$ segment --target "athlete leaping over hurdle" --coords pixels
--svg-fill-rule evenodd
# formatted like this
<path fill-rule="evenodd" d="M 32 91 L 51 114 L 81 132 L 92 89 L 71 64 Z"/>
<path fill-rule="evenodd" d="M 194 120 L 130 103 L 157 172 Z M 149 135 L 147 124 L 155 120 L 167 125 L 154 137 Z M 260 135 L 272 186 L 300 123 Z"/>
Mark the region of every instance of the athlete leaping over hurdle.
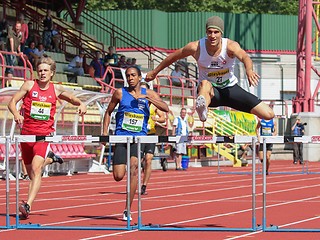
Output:
<path fill-rule="evenodd" d="M 193 56 L 197 62 L 199 70 L 199 77 L 198 96 L 196 100 L 196 110 L 201 121 L 206 121 L 207 117 L 207 107 L 227 106 L 240 111 L 254 114 L 261 119 L 269 120 L 273 118 L 274 114 L 273 110 L 254 95 L 246 91 L 237 85 L 238 80 L 234 73 L 234 69 L 235 59 L 237 58 L 245 65 L 246 73 L 250 86 L 257 86 L 260 77 L 257 73 L 253 71 L 253 66 L 252 61 L 245 51 L 242 49 L 238 43 L 226 38 L 222 38 L 224 31 L 224 22 L 220 17 L 214 16 L 207 19 L 206 26 L 206 36 L 197 41 L 191 42 L 171 54 L 166 58 L 153 70 L 147 73 L 146 81 L 150 81 L 154 79 L 159 72 L 178 60 L 189 56 Z"/>

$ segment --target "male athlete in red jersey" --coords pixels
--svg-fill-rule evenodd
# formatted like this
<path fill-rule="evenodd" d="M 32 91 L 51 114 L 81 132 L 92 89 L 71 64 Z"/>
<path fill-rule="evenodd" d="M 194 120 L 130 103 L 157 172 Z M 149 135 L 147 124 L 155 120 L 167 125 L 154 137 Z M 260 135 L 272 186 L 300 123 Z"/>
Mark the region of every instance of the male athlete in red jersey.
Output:
<path fill-rule="evenodd" d="M 55 85 L 51 82 L 56 70 L 56 62 L 49 57 L 46 56 L 41 58 L 37 66 L 38 79 L 31 81 L 26 81 L 12 98 L 8 105 L 10 112 L 14 115 L 14 119 L 18 124 L 22 124 L 21 135 L 32 135 L 43 136 L 52 134 L 54 131 L 54 117 L 56 109 L 56 102 L 58 98 L 66 101 L 74 105 L 79 106 L 78 110 L 80 115 L 86 114 L 86 107 L 83 102 L 72 94 L 73 93 L 67 91 L 60 85 Z M 30 178 L 29 191 L 28 200 L 20 205 L 19 210 L 22 213 L 22 217 L 27 218 L 31 210 L 32 204 L 40 188 L 41 182 L 41 176 L 43 167 L 52 162 L 52 159 L 45 159 L 49 148 L 49 143 L 41 141 L 30 143 L 21 143 L 22 158 L 26 166 L 28 174 Z M 23 98 L 22 114 L 16 109 L 16 105 Z"/>

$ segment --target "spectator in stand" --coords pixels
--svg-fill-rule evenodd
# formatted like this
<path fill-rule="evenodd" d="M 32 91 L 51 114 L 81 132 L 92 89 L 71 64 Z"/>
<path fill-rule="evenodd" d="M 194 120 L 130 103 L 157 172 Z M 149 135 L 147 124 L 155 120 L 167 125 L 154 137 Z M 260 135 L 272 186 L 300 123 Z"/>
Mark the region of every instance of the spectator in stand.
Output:
<path fill-rule="evenodd" d="M 83 63 L 84 52 L 80 50 L 79 55 L 75 56 L 72 60 L 68 65 L 68 71 L 72 72 L 77 76 L 84 76 L 84 72 Z"/>
<path fill-rule="evenodd" d="M 46 50 L 50 51 L 51 49 L 52 30 L 53 26 L 53 20 L 51 16 L 51 11 L 52 10 L 48 9 L 46 15 L 46 16 L 43 20 L 43 41 L 42 41 Z"/>
<path fill-rule="evenodd" d="M 5 50 L 5 44 L 7 40 L 8 32 L 8 23 L 5 17 L 4 16 L 0 22 L 0 50 Z"/>
<path fill-rule="evenodd" d="M 109 66 L 107 65 L 113 66 L 117 66 L 118 62 L 118 56 L 115 52 L 115 48 L 112 46 L 111 45 L 108 49 L 108 53 L 109 54 L 105 55 L 104 60 L 105 67 Z"/>
<path fill-rule="evenodd" d="M 131 66 L 138 67 L 140 70 L 141 67 L 140 66 L 136 64 L 137 60 L 136 58 L 132 58 L 132 62 Z"/>
<path fill-rule="evenodd" d="M 35 58 L 37 57 L 35 54 L 35 50 L 36 50 L 35 46 L 35 42 L 31 41 L 33 42 L 30 42 L 28 47 L 25 48 L 24 53 L 27 58 L 30 62 L 32 64 L 33 68 L 35 67 L 34 62 L 35 62 Z"/>
<path fill-rule="evenodd" d="M 188 130 L 187 115 L 186 117 L 187 112 L 186 108 L 182 108 L 180 112 L 180 116 L 176 117 L 174 120 L 172 130 L 172 134 L 174 134 L 177 136 L 188 136 Z M 187 153 L 186 147 L 186 143 L 177 143 L 176 145 L 175 154 L 176 170 L 183 170 L 182 165 L 182 155 L 186 155 Z"/>
<path fill-rule="evenodd" d="M 40 40 L 41 38 L 39 32 L 35 29 L 33 28 L 33 24 L 34 23 L 30 22 L 28 24 L 28 37 L 26 41 L 26 45 L 29 46 L 30 43 L 33 42 L 34 42 L 37 47 L 38 45 L 41 41 Z"/>
<path fill-rule="evenodd" d="M 7 51 L 13 53 L 21 53 L 20 49 L 20 45 L 22 37 L 21 28 L 21 24 L 18 20 L 13 28 L 9 28 L 8 32 L 7 43 L 6 42 Z M 4 56 L 6 56 L 6 61 L 8 66 L 12 66 L 17 65 L 18 61 L 16 55 L 8 54 Z M 7 76 L 7 80 L 6 84 L 7 86 L 11 86 L 11 80 L 13 76 L 14 71 L 13 68 L 12 68 L 7 67 L 5 72 Z"/>
<path fill-rule="evenodd" d="M 132 66 L 132 59 L 131 58 L 127 58 L 126 63 L 126 67 Z"/>
<path fill-rule="evenodd" d="M 57 52 L 61 52 L 60 48 L 61 36 L 60 31 L 59 33 L 58 25 L 54 23 L 53 25 L 52 34 L 52 43 L 53 51 Z"/>
<path fill-rule="evenodd" d="M 26 44 L 26 40 L 27 40 L 29 36 L 28 29 L 28 24 L 25 23 L 24 18 L 24 14 L 20 13 L 18 18 L 18 21 L 22 22 L 21 23 L 21 29 L 22 37 L 20 45 L 21 43 L 21 52 L 23 52 Z"/>
<path fill-rule="evenodd" d="M 126 68 L 127 66 L 126 57 L 123 55 L 122 55 L 119 60 L 118 63 L 118 67 L 121 68 Z"/>
<path fill-rule="evenodd" d="M 171 80 L 173 85 L 176 86 L 182 86 L 182 83 L 179 78 L 183 77 L 181 70 L 181 66 L 178 64 L 176 64 L 175 67 L 176 68 L 172 71 L 171 76 Z"/>
<path fill-rule="evenodd" d="M 118 56 L 115 52 L 115 48 L 113 46 L 109 46 L 107 55 L 105 55 L 104 60 L 104 66 L 106 70 L 108 66 L 113 67 L 118 67 L 118 60 L 119 62 Z M 112 78 L 112 73 L 109 71 L 108 71 L 106 76 L 105 81 L 109 85 Z M 122 76 L 121 73 L 117 73 L 117 70 L 115 70 L 115 74 Z"/>
<path fill-rule="evenodd" d="M 44 45 L 41 43 L 39 43 L 37 48 L 34 51 L 34 56 L 33 54 L 34 62 L 34 66 L 37 66 L 38 62 L 42 56 L 43 56 L 45 52 Z"/>
<path fill-rule="evenodd" d="M 91 67 L 94 69 L 94 73 L 93 76 L 97 78 L 102 78 L 104 74 L 105 70 L 104 64 L 104 60 L 101 57 L 101 53 L 100 51 L 96 51 L 95 54 L 95 58 L 91 61 L 90 66 Z"/>

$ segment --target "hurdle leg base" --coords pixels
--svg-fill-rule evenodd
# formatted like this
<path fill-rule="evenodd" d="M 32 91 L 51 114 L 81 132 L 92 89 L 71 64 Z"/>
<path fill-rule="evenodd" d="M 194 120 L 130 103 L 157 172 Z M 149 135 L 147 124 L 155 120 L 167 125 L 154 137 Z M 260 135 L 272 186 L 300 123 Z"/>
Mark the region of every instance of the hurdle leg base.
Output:
<path fill-rule="evenodd" d="M 31 223 L 27 224 L 20 224 L 15 227 L 18 229 L 28 229 L 33 228 L 37 229 L 35 228 L 40 228 L 41 226 L 41 224 L 34 224 Z"/>
<path fill-rule="evenodd" d="M 275 225 L 270 224 L 270 227 L 269 225 L 268 229 L 273 230 L 279 229 L 279 227 Z"/>

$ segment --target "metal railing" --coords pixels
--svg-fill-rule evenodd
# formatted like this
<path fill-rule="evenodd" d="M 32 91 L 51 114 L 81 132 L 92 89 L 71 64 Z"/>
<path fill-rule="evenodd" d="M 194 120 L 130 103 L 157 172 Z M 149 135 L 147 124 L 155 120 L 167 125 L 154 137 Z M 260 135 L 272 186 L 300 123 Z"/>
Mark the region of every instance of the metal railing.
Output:
<path fill-rule="evenodd" d="M 6 87 L 6 82 L 9 82 L 13 80 L 17 80 L 22 81 L 27 80 L 31 80 L 34 78 L 33 69 L 32 65 L 24 55 L 20 53 L 9 52 L 5 51 L 0 51 L 0 80 L 2 81 L 1 86 L 2 88 Z M 17 62 L 12 66 L 7 64 L 7 59 L 10 57 L 16 59 L 14 62 Z M 6 74 L 6 69 L 12 69 L 13 71 L 13 77 L 8 77 L 7 72 Z"/>

